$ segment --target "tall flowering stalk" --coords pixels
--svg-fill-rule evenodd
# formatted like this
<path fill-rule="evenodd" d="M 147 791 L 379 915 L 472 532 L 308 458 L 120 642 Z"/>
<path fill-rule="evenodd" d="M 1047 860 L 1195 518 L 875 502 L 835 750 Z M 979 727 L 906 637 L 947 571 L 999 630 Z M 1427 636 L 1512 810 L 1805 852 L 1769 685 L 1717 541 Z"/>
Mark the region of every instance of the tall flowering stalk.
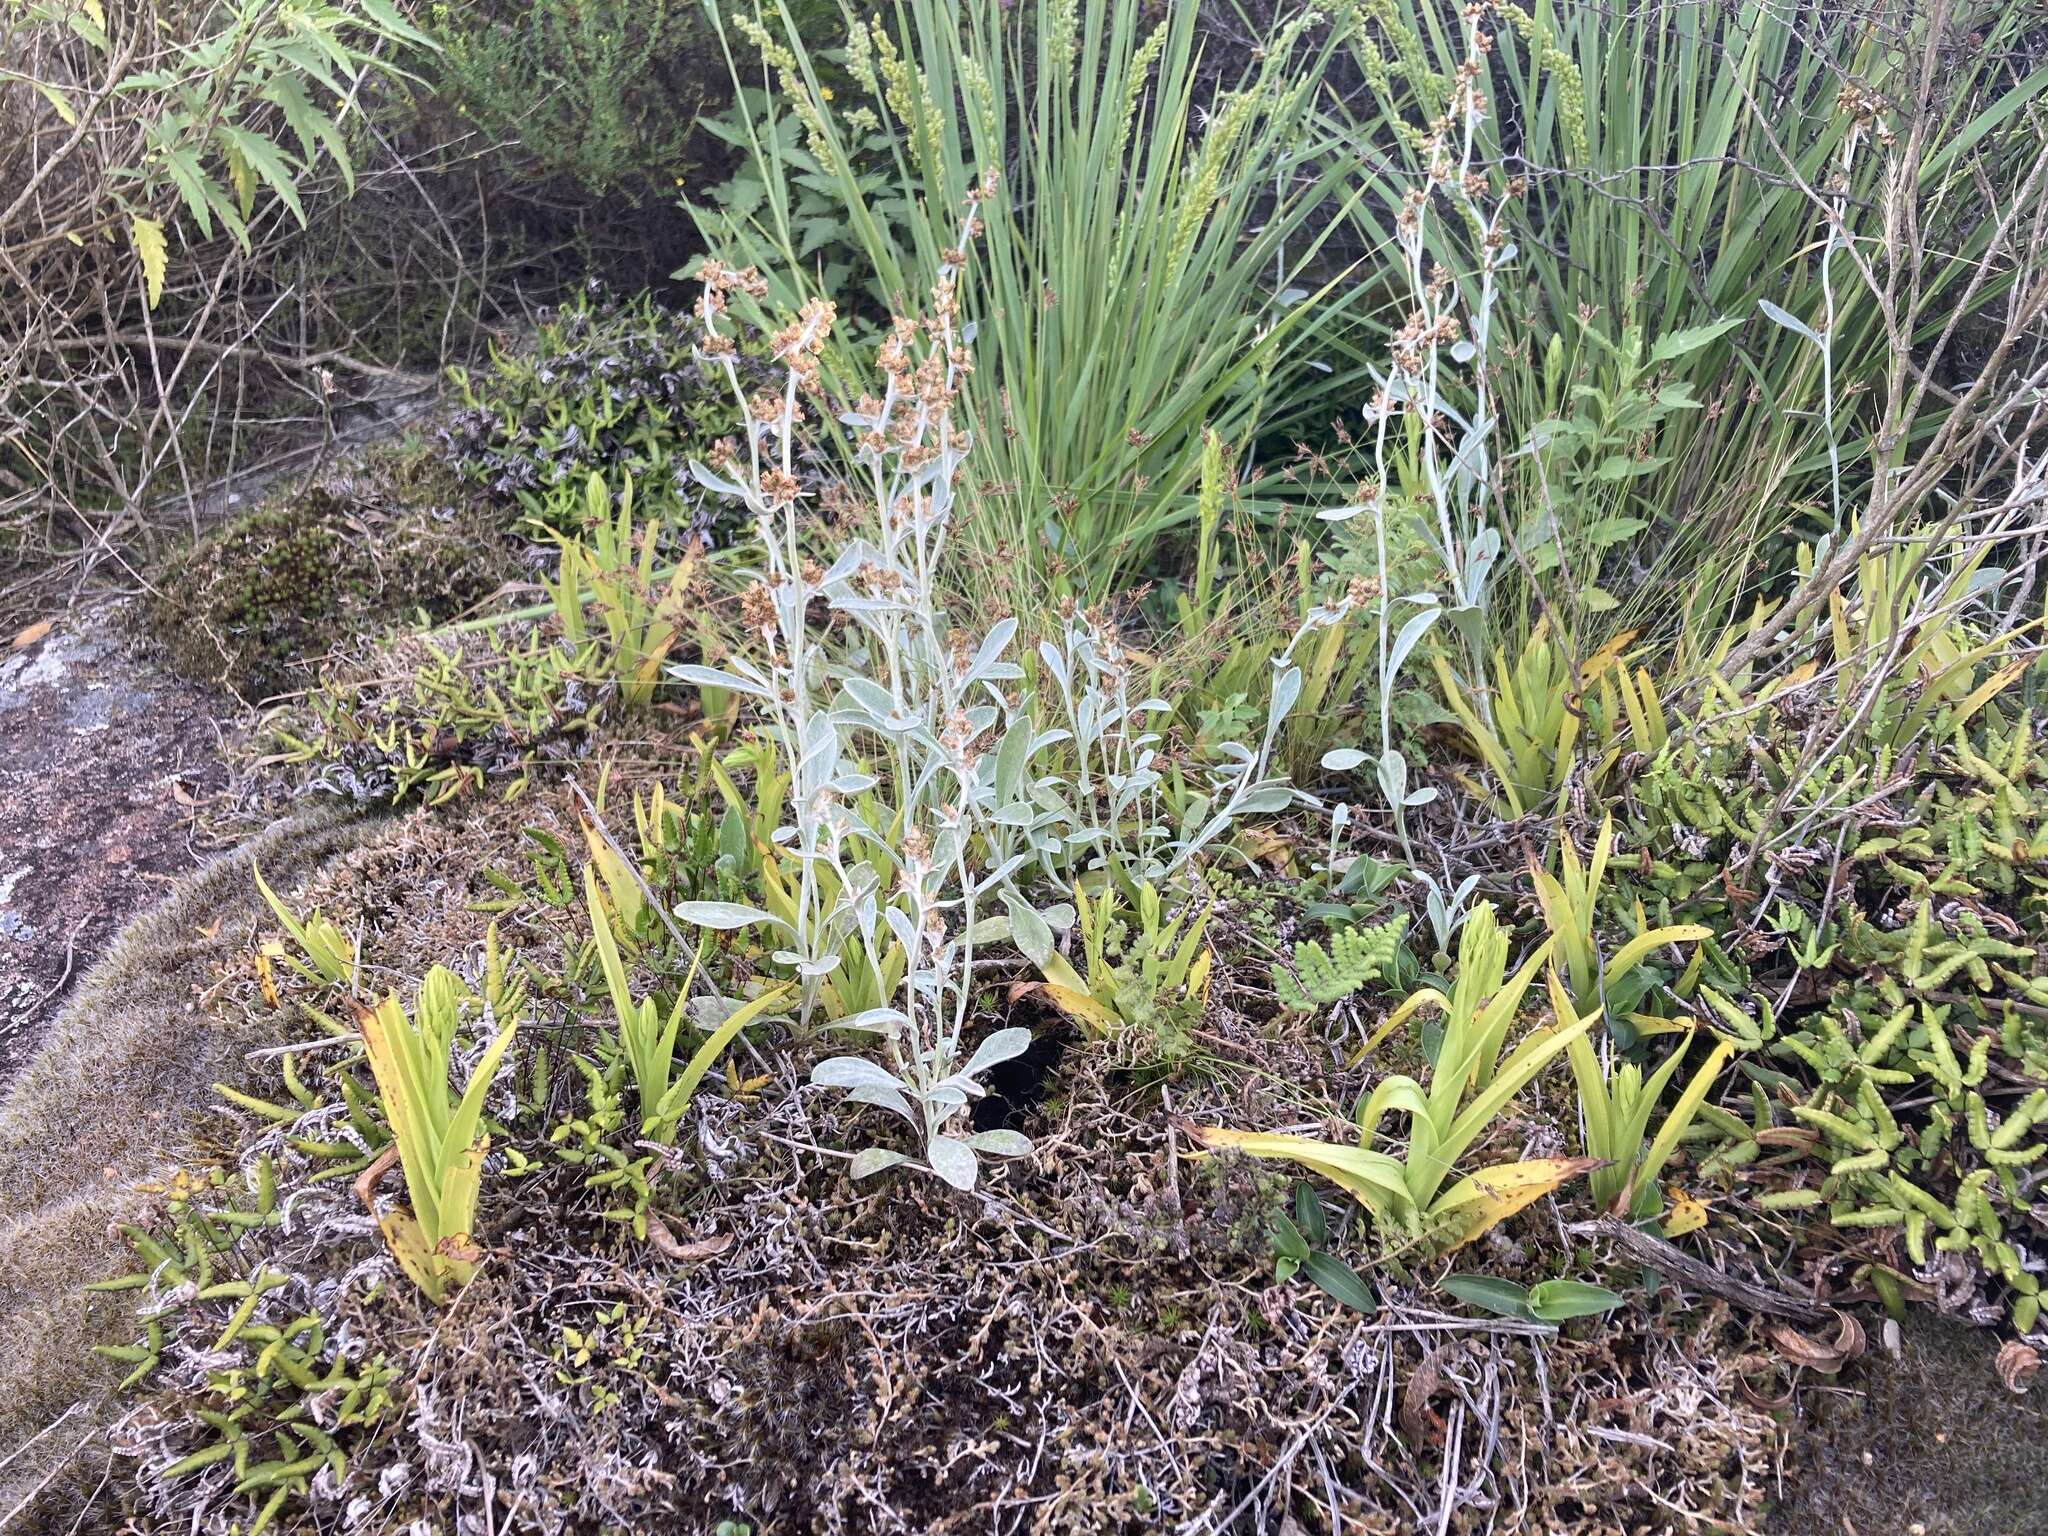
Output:
<path fill-rule="evenodd" d="M 1394 746 L 1391 711 L 1396 682 L 1406 660 L 1443 615 L 1449 614 L 1475 670 L 1482 667 L 1487 578 L 1502 549 L 1500 530 L 1485 523 L 1483 504 L 1492 473 L 1491 443 L 1494 415 L 1486 364 L 1499 275 L 1515 254 L 1502 231 L 1506 197 L 1497 197 L 1477 165 L 1481 130 L 1488 112 L 1483 83 L 1493 40 L 1484 26 L 1492 7 L 1475 3 L 1461 13 L 1466 55 L 1454 73 L 1445 110 L 1419 138 L 1423 176 L 1405 195 L 1394 226 L 1412 307 L 1392 341 L 1389 366 L 1364 414 L 1373 425 L 1373 474 L 1358 503 L 1321 514 L 1328 521 L 1369 513 L 1374 519 L 1378 579 L 1379 785 L 1396 817 L 1433 797 L 1434 790 L 1409 790 L 1406 761 Z M 1427 537 L 1442 565 L 1447 591 L 1395 594 L 1388 588 L 1388 434 L 1391 423 L 1409 414 L 1419 419 L 1418 468 L 1431 515 Z M 1450 272 L 1431 257 L 1431 219 L 1443 201 L 1457 211 L 1479 253 L 1476 292 L 1469 297 Z M 1473 407 L 1467 416 L 1444 394 L 1456 368 L 1468 370 Z M 1415 608 L 1396 631 L 1394 607 L 1403 602 Z"/>
<path fill-rule="evenodd" d="M 734 293 L 759 298 L 767 289 L 756 272 L 706 262 L 698 310 L 704 359 L 724 369 L 747 425 L 744 444 L 726 444 L 696 478 L 749 507 L 759 533 L 764 569 L 742 604 L 755 654 L 731 658 L 725 669 L 679 666 L 676 677 L 746 693 L 760 702 L 768 735 L 790 782 L 790 820 L 773 838 L 795 867 L 794 898 L 783 914 L 718 901 L 685 903 L 679 915 L 715 927 L 771 925 L 789 944 L 773 955 L 802 978 L 806 1019 L 818 1006 L 826 977 L 870 1005 L 827 1022 L 880 1035 L 885 1064 L 846 1055 L 819 1063 L 813 1080 L 900 1115 L 920 1136 L 928 1168 L 959 1188 L 975 1183 L 978 1154 L 1017 1155 L 1030 1147 L 1018 1132 L 954 1133 L 953 1123 L 981 1090 L 976 1075 L 1028 1046 L 1027 1030 L 1002 1029 L 965 1054 L 977 909 L 1026 862 L 991 818 L 999 785 L 987 743 L 1000 723 L 1006 740 L 1021 727 L 1000 686 L 1023 676 L 1004 656 L 1017 627 L 1007 619 L 978 641 L 948 627 L 935 591 L 960 469 L 972 442 L 957 401 L 972 360 L 960 317 L 958 288 L 992 180 L 976 188 L 939 269 L 925 318 L 894 320 L 878 354 L 881 389 L 838 418 L 854 435 L 852 468 L 873 496 L 872 535 L 849 539 L 828 569 L 804 553 L 795 435 L 821 394 L 819 362 L 835 320 L 831 304 L 814 298 L 771 341 L 784 388 L 748 396 L 739 382 L 733 336 L 722 326 Z M 819 600 L 848 620 L 849 641 L 829 652 L 808 630 L 808 610 Z M 905 1154 L 873 1147 L 856 1158 L 856 1175 L 911 1161 Z"/>
<path fill-rule="evenodd" d="M 1016 881 L 1028 868 L 1064 888 L 1100 872 L 1127 891 L 1182 870 L 1244 817 L 1285 809 L 1297 794 L 1270 766 L 1279 729 L 1302 692 L 1295 645 L 1348 610 L 1352 597 L 1311 614 L 1275 664 L 1266 731 L 1257 743 L 1231 746 L 1204 786 L 1179 795 L 1170 815 L 1151 716 L 1167 710 L 1162 700 L 1133 698 L 1131 665 L 1112 629 L 1068 606 L 1058 636 L 1036 647 L 1043 694 L 1023 690 L 1024 670 L 1007 657 L 1019 626 L 1005 618 L 980 637 L 950 626 L 936 591 L 971 431 L 960 398 L 973 363 L 958 292 L 992 181 L 983 178 L 942 258 L 925 317 L 894 320 L 879 350 L 880 389 L 837 418 L 851 435 L 850 470 L 874 512 L 825 567 L 806 553 L 794 440 L 820 390 L 819 364 L 834 318 L 830 304 L 813 299 L 772 339 L 785 384 L 750 397 L 740 386 L 726 317 L 734 295 L 759 298 L 767 289 L 757 273 L 707 262 L 699 305 L 703 357 L 728 374 L 747 434 L 692 471 L 705 486 L 745 503 L 759 532 L 763 571 L 742 602 L 751 647 L 721 667 L 681 666 L 672 675 L 758 699 L 768 742 L 789 782 L 789 824 L 774 829 L 765 908 L 722 902 L 686 902 L 679 915 L 713 927 L 770 926 L 786 943 L 772 955 L 802 979 L 804 1019 L 880 1034 L 883 1062 L 837 1056 L 818 1065 L 813 1079 L 901 1115 L 920 1134 L 929 1168 L 962 1188 L 974 1183 L 977 1153 L 1021 1153 L 1030 1144 L 1012 1131 L 955 1135 L 948 1127 L 980 1090 L 975 1075 L 1028 1045 L 1024 1029 L 1001 1029 L 966 1054 L 975 945 L 1006 936 L 1041 964 L 1070 915 L 1034 909 Z M 857 1173 L 909 1160 L 879 1147 L 860 1154 Z M 821 603 L 842 620 L 827 648 L 811 609 Z"/>

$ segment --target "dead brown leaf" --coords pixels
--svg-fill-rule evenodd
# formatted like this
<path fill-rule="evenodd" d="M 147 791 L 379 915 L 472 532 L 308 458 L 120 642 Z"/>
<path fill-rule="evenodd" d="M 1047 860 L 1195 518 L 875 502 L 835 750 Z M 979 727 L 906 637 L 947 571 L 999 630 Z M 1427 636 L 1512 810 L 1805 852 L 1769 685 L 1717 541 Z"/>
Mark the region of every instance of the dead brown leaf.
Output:
<path fill-rule="evenodd" d="M 1433 1348 L 1425 1355 L 1404 1386 L 1398 1410 L 1403 1433 L 1407 1436 L 1411 1451 L 1418 1452 L 1434 1442 L 1442 1433 L 1445 1421 L 1430 1407 L 1430 1400 L 1440 1385 L 1443 1366 L 1447 1358 L 1456 1347 L 1454 1343 Z"/>
<path fill-rule="evenodd" d="M 52 631 L 54 620 L 44 620 L 28 626 L 16 633 L 11 642 L 11 649 L 24 649 L 38 642 Z"/>
<path fill-rule="evenodd" d="M 1861 1355 L 1865 1348 L 1865 1337 L 1860 1324 L 1848 1313 L 1839 1313 L 1835 1339 L 1830 1343 L 1822 1343 L 1787 1325 L 1774 1325 L 1768 1332 L 1782 1355 L 1789 1363 L 1829 1375 L 1838 1373 L 1843 1365 Z"/>
<path fill-rule="evenodd" d="M 2042 1366 L 2042 1358 L 2036 1349 L 2018 1340 L 2009 1340 L 2001 1347 L 1996 1358 L 1996 1368 L 2000 1378 L 2007 1390 L 2015 1394 L 2026 1394 Z"/>
<path fill-rule="evenodd" d="M 680 1263 L 698 1263 L 717 1256 L 730 1249 L 734 1239 L 732 1234 L 727 1233 L 686 1243 L 679 1242 L 660 1216 L 650 1213 L 648 1217 L 648 1238 L 650 1245 L 667 1258 Z"/>

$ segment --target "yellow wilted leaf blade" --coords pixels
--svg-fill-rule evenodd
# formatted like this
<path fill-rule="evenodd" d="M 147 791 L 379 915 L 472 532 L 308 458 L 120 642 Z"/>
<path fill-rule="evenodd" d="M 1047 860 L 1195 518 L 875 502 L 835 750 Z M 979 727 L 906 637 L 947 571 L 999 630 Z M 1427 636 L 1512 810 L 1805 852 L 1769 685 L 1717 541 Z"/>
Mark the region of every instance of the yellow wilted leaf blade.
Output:
<path fill-rule="evenodd" d="M 1487 1168 L 1464 1178 L 1438 1201 L 1431 1215 L 1448 1221 L 1456 1235 L 1443 1251 L 1463 1246 L 1528 1205 L 1561 1187 L 1565 1182 L 1600 1165 L 1599 1159 L 1583 1158 L 1531 1159 Z"/>
<path fill-rule="evenodd" d="M 1112 1033 L 1121 1022 L 1116 1014 L 1084 991 L 1051 982 L 1041 983 L 1041 991 L 1055 1006 L 1086 1028 L 1100 1035 Z"/>
<path fill-rule="evenodd" d="M 1662 1224 L 1665 1238 L 1675 1238 L 1703 1228 L 1707 1219 L 1707 1201 L 1687 1193 L 1680 1186 L 1670 1185 L 1667 1191 L 1671 1200 L 1671 1207 Z"/>
<path fill-rule="evenodd" d="M 379 1225 L 388 1247 L 401 1269 L 430 1300 L 438 1303 L 442 1297 L 443 1286 L 441 1265 L 432 1249 L 428 1245 L 417 1221 L 409 1211 L 393 1211 L 380 1219 Z"/>
<path fill-rule="evenodd" d="M 267 1004 L 274 1009 L 281 1006 L 281 998 L 275 982 L 272 964 L 269 956 L 259 951 L 254 955 L 254 965 L 262 994 Z"/>
<path fill-rule="evenodd" d="M 148 305 L 153 310 L 160 300 L 167 268 L 167 246 L 163 226 L 159 221 L 136 214 L 131 221 L 131 241 L 143 267 Z"/>

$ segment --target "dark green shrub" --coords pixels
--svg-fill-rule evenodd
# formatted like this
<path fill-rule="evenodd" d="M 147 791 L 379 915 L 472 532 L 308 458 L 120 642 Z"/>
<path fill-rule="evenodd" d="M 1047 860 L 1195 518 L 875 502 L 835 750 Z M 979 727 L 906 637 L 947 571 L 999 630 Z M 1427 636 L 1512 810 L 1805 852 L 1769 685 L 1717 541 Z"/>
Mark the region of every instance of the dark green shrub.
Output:
<path fill-rule="evenodd" d="M 707 501 L 688 473 L 691 458 L 706 458 L 711 442 L 731 427 L 735 406 L 724 378 L 698 366 L 693 354 L 690 317 L 646 295 L 619 302 L 596 283 L 540 325 L 529 348 L 495 350 L 487 368 L 452 373 L 462 404 L 439 435 L 459 476 L 556 531 L 575 532 L 582 526 L 584 484 L 593 472 L 615 485 L 631 474 L 643 505 L 653 511 L 690 509 L 680 520 L 710 543 L 719 531 L 713 520 L 726 509 Z"/>
<path fill-rule="evenodd" d="M 649 194 L 696 183 L 701 171 L 726 157 L 716 138 L 699 133 L 700 121 L 732 105 L 731 77 L 716 34 L 696 0 L 538 0 L 529 6 L 493 2 L 434 5 L 430 28 L 441 47 L 436 90 L 513 165 L 539 180 L 569 184 L 591 199 L 622 195 L 637 204 Z M 837 6 L 810 1 L 791 8 L 807 35 L 823 36 L 840 26 Z"/>
<path fill-rule="evenodd" d="M 685 175 L 698 116 L 723 105 L 728 93 L 723 64 L 695 5 L 681 0 L 541 0 L 532 6 L 436 5 L 432 28 L 441 48 L 439 89 L 478 130 L 542 179 L 565 178 L 594 198 L 621 191 L 630 196 Z"/>

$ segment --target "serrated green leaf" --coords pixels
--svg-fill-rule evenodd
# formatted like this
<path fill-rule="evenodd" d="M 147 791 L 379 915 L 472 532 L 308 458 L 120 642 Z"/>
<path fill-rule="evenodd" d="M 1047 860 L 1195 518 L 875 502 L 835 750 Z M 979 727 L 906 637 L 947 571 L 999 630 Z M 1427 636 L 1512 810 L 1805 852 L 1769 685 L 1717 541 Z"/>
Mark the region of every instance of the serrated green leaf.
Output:
<path fill-rule="evenodd" d="M 230 154 L 231 165 L 236 157 L 264 181 L 291 210 L 298 223 L 304 227 L 305 213 L 297 188 L 295 174 L 276 145 L 262 135 L 236 125 L 224 124 L 216 131 Z M 241 206 L 245 219 L 250 205 L 250 199 L 244 196 Z"/>

